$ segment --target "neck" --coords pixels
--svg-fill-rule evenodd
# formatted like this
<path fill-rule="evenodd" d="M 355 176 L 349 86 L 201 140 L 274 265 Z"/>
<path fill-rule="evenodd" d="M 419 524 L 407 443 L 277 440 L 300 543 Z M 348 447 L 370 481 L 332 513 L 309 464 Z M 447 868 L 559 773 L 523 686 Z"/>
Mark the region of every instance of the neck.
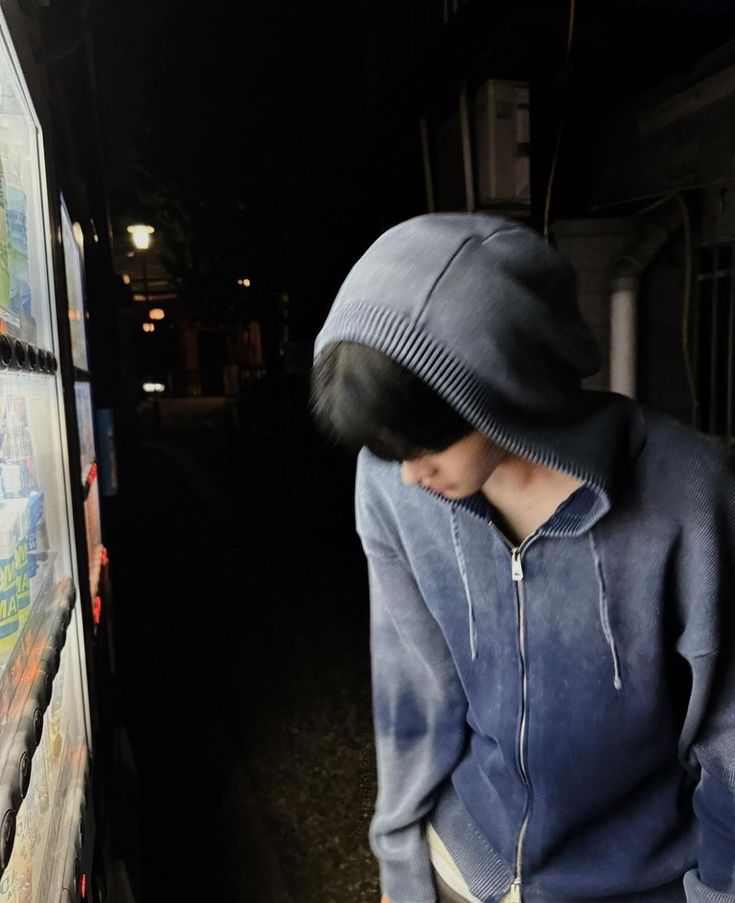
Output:
<path fill-rule="evenodd" d="M 504 505 L 529 504 L 558 495 L 571 492 L 575 488 L 582 485 L 582 481 L 576 479 L 556 469 L 534 463 L 514 455 L 508 454 L 495 469 L 482 488 L 482 492 L 491 503 Z"/>
<path fill-rule="evenodd" d="M 531 534 L 552 515 L 557 508 L 582 482 L 558 470 L 529 462 L 528 460 L 508 455 L 497 467 L 483 486 L 482 491 L 495 511 L 495 516 L 508 536 L 518 543 Z"/>
<path fill-rule="evenodd" d="M 532 462 L 524 458 L 508 454 L 496 468 L 483 486 L 483 490 L 485 494 L 497 492 L 521 492 L 526 493 L 549 485 L 564 477 L 561 472 Z"/>

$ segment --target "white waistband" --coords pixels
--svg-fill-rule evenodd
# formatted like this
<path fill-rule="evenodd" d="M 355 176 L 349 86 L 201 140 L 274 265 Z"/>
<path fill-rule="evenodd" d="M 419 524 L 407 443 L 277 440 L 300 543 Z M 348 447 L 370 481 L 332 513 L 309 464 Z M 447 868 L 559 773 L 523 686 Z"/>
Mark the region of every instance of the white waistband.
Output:
<path fill-rule="evenodd" d="M 447 885 L 455 892 L 470 903 L 483 903 L 471 893 L 457 866 L 448 850 L 431 824 L 427 823 L 426 835 L 430 850 L 431 861 L 436 871 Z"/>

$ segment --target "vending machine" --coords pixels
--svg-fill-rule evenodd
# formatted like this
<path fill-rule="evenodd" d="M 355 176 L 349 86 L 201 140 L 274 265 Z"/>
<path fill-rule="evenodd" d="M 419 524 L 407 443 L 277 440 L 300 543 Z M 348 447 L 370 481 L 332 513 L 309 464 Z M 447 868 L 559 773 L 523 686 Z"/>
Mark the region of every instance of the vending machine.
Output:
<path fill-rule="evenodd" d="M 72 361 L 73 365 L 75 410 L 79 441 L 81 484 L 80 490 L 84 501 L 85 537 L 88 567 L 89 595 L 92 608 L 91 614 L 95 632 L 99 628 L 102 617 L 103 601 L 109 593 L 108 553 L 103 544 L 100 508 L 100 494 L 95 436 L 95 420 L 86 332 L 86 283 L 84 271 L 84 242 L 82 230 L 78 223 L 73 223 L 66 203 L 62 195 L 60 210 L 61 231 Z"/>
<path fill-rule="evenodd" d="M 98 510 L 89 506 L 89 574 L 78 575 L 72 495 L 80 489 L 71 485 L 64 400 L 58 360 L 69 351 L 60 346 L 52 257 L 57 230 L 52 227 L 44 150 L 44 137 L 4 14 L 0 14 L 0 903 L 44 903 L 85 900 L 93 809 L 88 802 L 92 737 L 85 632 L 79 601 L 81 580 L 98 583 L 102 558 Z M 94 464 L 93 444 L 82 438 L 87 484 Z M 89 402 L 84 384 L 79 385 L 79 409 Z"/>

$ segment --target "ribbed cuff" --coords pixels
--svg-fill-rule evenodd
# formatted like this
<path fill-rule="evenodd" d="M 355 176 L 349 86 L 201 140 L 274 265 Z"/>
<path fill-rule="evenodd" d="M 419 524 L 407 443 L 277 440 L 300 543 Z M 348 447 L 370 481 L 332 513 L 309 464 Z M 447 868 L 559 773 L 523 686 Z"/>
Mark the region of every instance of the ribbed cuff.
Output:
<path fill-rule="evenodd" d="M 684 879 L 684 886 L 687 903 L 735 903 L 735 894 L 722 892 L 714 890 L 701 883 L 697 870 L 692 869 L 685 874 Z"/>
<path fill-rule="evenodd" d="M 433 876 L 433 870 L 428 855 L 409 861 L 404 860 L 398 861 L 379 860 L 379 866 L 381 891 L 389 896 L 393 903 L 436 903 L 437 894 Z"/>

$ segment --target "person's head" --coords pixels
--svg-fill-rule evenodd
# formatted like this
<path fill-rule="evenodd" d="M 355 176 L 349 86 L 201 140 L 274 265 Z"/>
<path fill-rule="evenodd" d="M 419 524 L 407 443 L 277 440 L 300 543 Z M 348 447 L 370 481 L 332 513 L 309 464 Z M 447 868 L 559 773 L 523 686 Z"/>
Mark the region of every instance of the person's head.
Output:
<path fill-rule="evenodd" d="M 424 214 L 393 226 L 376 239 L 355 263 L 342 284 L 314 344 L 314 408 L 318 420 L 352 449 L 366 446 L 383 457 L 410 462 L 445 451 L 477 432 L 481 435 L 459 447 L 462 452 L 476 443 L 510 449 L 514 455 L 554 463 L 561 468 L 578 469 L 578 452 L 585 430 L 583 413 L 587 400 L 580 381 L 600 368 L 599 348 L 577 305 L 574 274 L 569 264 L 528 225 L 483 214 Z M 437 486 L 437 477 L 426 474 L 422 481 Z"/>
<path fill-rule="evenodd" d="M 354 452 L 365 446 L 381 459 L 401 462 L 402 480 L 409 485 L 419 483 L 436 492 L 451 497 L 463 497 L 478 491 L 505 454 L 498 446 L 468 423 L 440 396 L 424 382 L 384 353 L 365 345 L 351 342 L 338 342 L 325 350 L 312 371 L 312 408 L 317 424 L 340 443 Z"/>

